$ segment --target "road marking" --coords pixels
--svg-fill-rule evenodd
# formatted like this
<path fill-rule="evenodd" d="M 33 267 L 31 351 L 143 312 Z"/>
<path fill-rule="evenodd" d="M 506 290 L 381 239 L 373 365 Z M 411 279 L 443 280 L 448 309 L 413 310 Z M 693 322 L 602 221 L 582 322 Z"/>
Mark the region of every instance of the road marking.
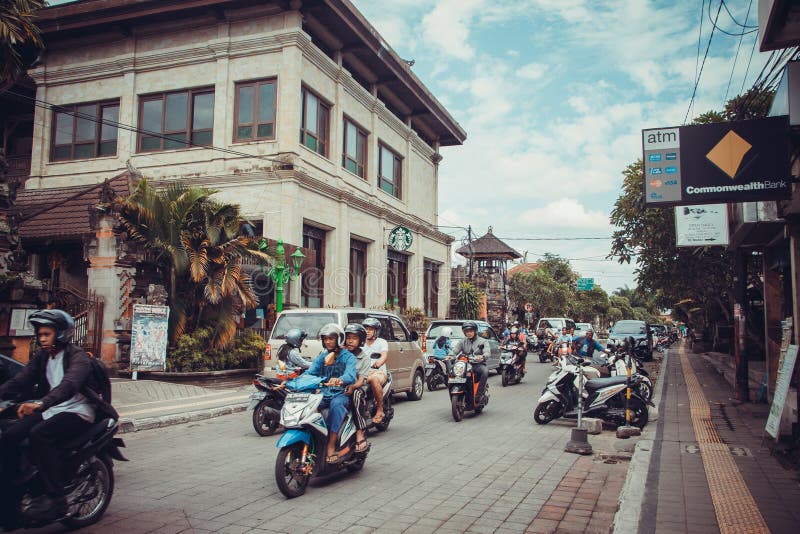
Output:
<path fill-rule="evenodd" d="M 219 398 L 203 401 L 194 401 L 194 399 L 182 399 L 185 401 L 193 401 L 186 404 L 179 402 L 172 405 L 161 407 L 157 407 L 145 409 L 126 412 L 124 409 L 119 412 L 121 416 L 128 417 L 174 409 L 184 411 L 189 411 L 193 408 L 220 403 L 237 402 L 243 402 L 249 399 L 249 394 L 229 397 Z"/>
<path fill-rule="evenodd" d="M 721 534 L 734 533 L 769 533 L 770 531 L 738 469 L 727 444 L 722 443 L 711 418 L 710 407 L 686 353 L 683 349 L 680 354 L 681 362 L 689 396 L 691 418 L 703 462 L 719 528 Z"/>

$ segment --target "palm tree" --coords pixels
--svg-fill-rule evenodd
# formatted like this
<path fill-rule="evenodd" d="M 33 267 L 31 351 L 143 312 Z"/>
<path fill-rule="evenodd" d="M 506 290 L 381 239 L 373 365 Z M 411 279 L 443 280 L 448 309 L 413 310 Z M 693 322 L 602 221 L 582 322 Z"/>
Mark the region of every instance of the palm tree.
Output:
<path fill-rule="evenodd" d="M 34 12 L 46 6 L 46 0 L 1 0 L 0 5 L 0 89 L 7 88 L 21 75 L 44 46 L 39 29 L 34 23 Z"/>
<path fill-rule="evenodd" d="M 254 307 L 256 300 L 247 283 L 247 277 L 241 270 L 242 257 L 251 257 L 263 262 L 270 262 L 273 258 L 266 252 L 260 251 L 253 239 L 237 235 L 242 222 L 238 206 L 216 202 L 210 198 L 215 192 L 209 189 L 175 184 L 162 189 L 154 189 L 144 178 L 130 197 L 117 199 L 114 204 L 121 223 L 131 238 L 157 254 L 156 260 L 169 272 L 170 318 L 170 338 L 173 343 L 182 335 L 206 325 L 213 329 L 212 348 L 224 347 L 234 336 L 236 324 L 235 319 L 244 309 Z"/>

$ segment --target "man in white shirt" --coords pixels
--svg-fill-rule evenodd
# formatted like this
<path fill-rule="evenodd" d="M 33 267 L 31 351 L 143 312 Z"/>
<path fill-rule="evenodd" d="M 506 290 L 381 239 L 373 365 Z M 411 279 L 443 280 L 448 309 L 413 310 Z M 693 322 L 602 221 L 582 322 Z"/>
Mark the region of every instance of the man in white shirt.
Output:
<path fill-rule="evenodd" d="M 386 340 L 378 336 L 381 329 L 381 324 L 378 319 L 371 317 L 367 317 L 362 323 L 367 333 L 367 340 L 362 350 L 372 359 L 372 370 L 369 375 L 367 380 L 375 398 L 377 406 L 373 423 L 378 424 L 382 422 L 385 415 L 383 408 L 383 394 L 382 389 L 388 380 L 388 370 L 386 363 L 388 356 L 388 344 Z"/>

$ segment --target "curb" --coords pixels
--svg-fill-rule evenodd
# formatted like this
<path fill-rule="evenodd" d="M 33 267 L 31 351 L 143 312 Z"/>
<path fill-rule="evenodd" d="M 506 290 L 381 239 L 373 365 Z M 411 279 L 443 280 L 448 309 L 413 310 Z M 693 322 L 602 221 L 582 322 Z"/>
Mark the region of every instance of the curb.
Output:
<path fill-rule="evenodd" d="M 646 430 L 641 439 L 637 442 L 630 464 L 624 485 L 619 497 L 619 507 L 614 517 L 612 533 L 617 534 L 628 534 L 638 532 L 641 513 L 645 495 L 645 489 L 651 463 L 654 440 L 650 435 L 651 431 Z M 650 421 L 658 421 L 658 407 L 661 403 L 665 381 L 663 377 L 667 371 L 667 364 L 672 350 L 667 350 L 661 364 L 659 375 L 659 379 L 654 392 L 653 399 L 656 409 L 650 408 Z"/>
<path fill-rule="evenodd" d="M 137 419 L 130 419 L 123 416 L 120 419 L 120 427 L 118 431 L 119 434 L 159 428 L 191 422 L 199 421 L 238 412 L 245 411 L 249 405 L 249 400 L 247 402 L 212 408 L 162 416 Z"/>

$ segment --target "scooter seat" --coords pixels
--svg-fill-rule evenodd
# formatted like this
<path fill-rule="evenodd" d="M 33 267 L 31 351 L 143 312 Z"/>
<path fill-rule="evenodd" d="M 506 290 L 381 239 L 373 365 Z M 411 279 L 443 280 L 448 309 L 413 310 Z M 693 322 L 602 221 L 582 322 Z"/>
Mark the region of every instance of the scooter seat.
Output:
<path fill-rule="evenodd" d="M 59 445 L 59 448 L 66 450 L 78 449 L 90 440 L 100 436 L 110 428 L 110 423 L 111 419 L 105 418 L 95 423 L 86 431 L 76 436 L 72 439 Z"/>
<path fill-rule="evenodd" d="M 616 385 L 625 384 L 628 377 L 622 376 L 614 376 L 616 377 L 602 378 L 596 378 L 588 380 L 585 384 L 587 390 L 595 391 L 601 388 Z"/>

